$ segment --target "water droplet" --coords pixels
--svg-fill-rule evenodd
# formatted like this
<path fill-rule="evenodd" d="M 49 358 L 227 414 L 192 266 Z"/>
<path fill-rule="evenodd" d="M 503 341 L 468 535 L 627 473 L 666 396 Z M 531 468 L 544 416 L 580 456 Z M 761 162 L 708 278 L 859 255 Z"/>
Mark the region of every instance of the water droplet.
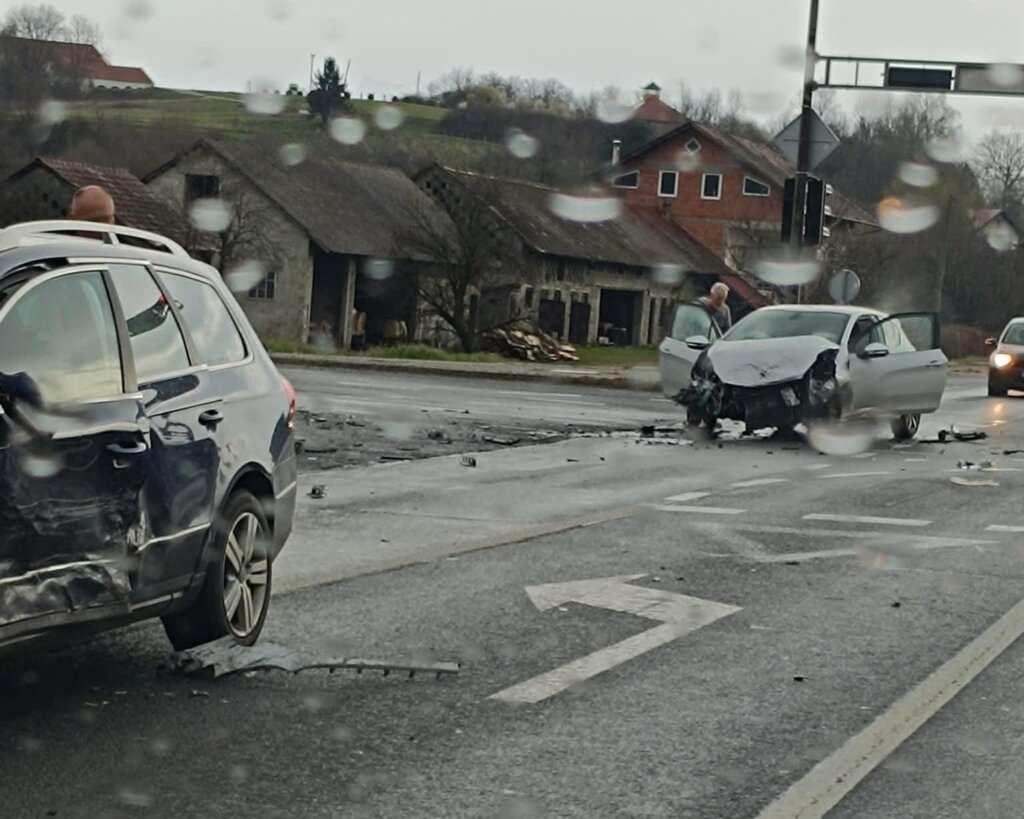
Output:
<path fill-rule="evenodd" d="M 40 124 L 44 126 L 51 127 L 59 124 L 66 119 L 68 112 L 68 107 L 66 103 L 56 100 L 46 100 L 39 105 L 38 114 L 38 119 Z"/>
<path fill-rule="evenodd" d="M 123 7 L 123 17 L 134 22 L 144 22 L 150 20 L 154 15 L 155 11 L 152 3 L 147 0 L 126 0 Z"/>
<path fill-rule="evenodd" d="M 152 754 L 158 757 L 165 757 L 169 756 L 173 748 L 173 745 L 170 740 L 163 738 L 156 738 L 150 745 L 150 750 Z"/>
<path fill-rule="evenodd" d="M 905 162 L 900 166 L 899 173 L 899 179 L 906 184 L 911 186 L 924 188 L 934 186 L 939 180 L 939 174 L 937 169 L 933 166 L 927 164 L 910 162 Z"/>
<path fill-rule="evenodd" d="M 672 264 L 659 264 L 652 268 L 652 278 L 654 282 L 661 285 L 673 287 L 681 284 L 684 278 L 684 270 L 680 265 Z"/>
<path fill-rule="evenodd" d="M 224 280 L 228 287 L 235 293 L 247 293 L 263 281 L 267 274 L 266 266 L 257 260 L 247 260 L 239 263 L 224 275 Z"/>
<path fill-rule="evenodd" d="M 632 118 L 634 112 L 634 108 L 632 104 L 621 99 L 610 97 L 603 97 L 598 100 L 596 108 L 596 114 L 599 120 L 606 123 L 613 124 L 623 123 Z"/>
<path fill-rule="evenodd" d="M 377 281 L 381 281 L 386 279 L 393 275 L 395 268 L 394 261 L 387 259 L 367 259 L 363 266 L 363 272 L 369 278 Z"/>
<path fill-rule="evenodd" d="M 62 462 L 59 456 L 55 454 L 49 454 L 45 455 L 29 453 L 25 453 L 20 458 L 21 466 L 25 474 L 33 478 L 44 479 L 57 475 L 62 470 Z"/>
<path fill-rule="evenodd" d="M 787 249 L 778 252 L 762 255 L 753 263 L 754 272 L 762 281 L 779 286 L 799 286 L 808 284 L 818 279 L 822 271 L 821 262 L 812 254 L 794 254 Z"/>
<path fill-rule="evenodd" d="M 374 108 L 373 117 L 374 123 L 379 130 L 388 131 L 397 129 L 403 122 L 405 118 L 404 112 L 400 109 L 391 105 L 380 105 Z"/>
<path fill-rule="evenodd" d="M 279 153 L 282 164 L 289 167 L 293 167 L 303 162 L 306 158 L 306 150 L 304 146 L 298 143 L 290 143 L 281 147 Z"/>
<path fill-rule="evenodd" d="M 862 453 L 871 449 L 875 440 L 875 429 L 873 424 L 861 423 L 819 423 L 809 427 L 807 435 L 808 440 L 815 449 L 824 454 L 834 456 L 848 456 Z"/>
<path fill-rule="evenodd" d="M 189 218 L 194 227 L 200 230 L 212 233 L 220 233 L 225 231 L 230 227 L 233 216 L 233 209 L 230 204 L 221 199 L 215 198 L 203 198 L 195 201 L 189 211 Z"/>
<path fill-rule="evenodd" d="M 287 104 L 287 99 L 285 95 L 281 94 L 275 83 L 263 78 L 253 80 L 250 84 L 251 92 L 245 95 L 244 102 L 246 110 L 252 114 L 264 116 L 274 116 L 283 112 Z"/>
<path fill-rule="evenodd" d="M 909 234 L 923 231 L 935 225 L 939 218 L 940 214 L 939 208 L 933 204 L 907 199 L 900 199 L 896 197 L 887 197 L 879 203 L 877 210 L 880 225 L 886 230 L 899 234 Z"/>
<path fill-rule="evenodd" d="M 151 806 L 153 802 L 153 796 L 136 787 L 135 786 L 122 786 L 117 789 L 117 797 L 120 802 L 126 806 L 140 808 L 146 808 Z"/>
<path fill-rule="evenodd" d="M 937 137 L 926 144 L 925 149 L 928 154 L 934 161 L 948 164 L 960 161 L 964 153 L 964 146 L 959 134 L 953 133 Z"/>
<path fill-rule="evenodd" d="M 988 77 L 993 84 L 1005 88 L 1015 87 L 1024 83 L 1024 69 L 1019 65 L 1004 63 L 996 63 L 988 66 L 987 73 Z"/>
<path fill-rule="evenodd" d="M 1014 229 L 1007 224 L 998 222 L 991 222 L 984 230 L 986 240 L 990 247 L 999 252 L 1004 252 L 1015 248 L 1019 243 L 1018 237 Z"/>
<path fill-rule="evenodd" d="M 193 60 L 200 68 L 209 68 L 217 65 L 220 59 L 220 54 L 217 49 L 207 46 L 201 46 L 193 51 Z"/>
<path fill-rule="evenodd" d="M 20 747 L 23 752 L 30 753 L 35 753 L 42 749 L 43 745 L 41 741 L 34 737 L 26 736 L 21 739 Z"/>
<path fill-rule="evenodd" d="M 346 726 L 336 726 L 330 730 L 330 737 L 336 741 L 346 743 L 351 742 L 354 738 L 354 734 L 352 730 Z"/>
<path fill-rule="evenodd" d="M 292 5 L 290 0 L 272 0 L 269 9 L 271 18 L 276 21 L 283 21 L 288 19 L 292 13 Z"/>
<path fill-rule="evenodd" d="M 302 704 L 305 709 L 306 710 L 312 713 L 317 713 L 323 710 L 326 706 L 326 700 L 322 695 L 314 694 L 307 694 L 302 699 Z"/>
<path fill-rule="evenodd" d="M 604 195 L 575 195 L 560 193 L 554 193 L 550 199 L 550 207 L 553 213 L 564 219 L 579 222 L 599 222 L 611 220 L 617 218 L 621 211 L 621 203 L 618 198 Z"/>
<path fill-rule="evenodd" d="M 778 51 L 778 63 L 785 68 L 804 70 L 807 57 L 807 49 L 793 45 L 784 47 Z"/>
<path fill-rule="evenodd" d="M 352 117 L 336 117 L 331 122 L 329 128 L 331 137 L 340 143 L 347 145 L 353 145 L 357 144 L 364 138 L 366 131 L 366 125 L 362 120 Z"/>
<path fill-rule="evenodd" d="M 544 815 L 540 803 L 533 799 L 521 796 L 513 796 L 505 801 L 502 805 L 498 815 L 500 819 L 538 819 Z"/>
<path fill-rule="evenodd" d="M 249 776 L 248 768 L 244 765 L 240 764 L 233 764 L 229 770 L 229 776 L 233 783 L 240 784 L 246 782 Z"/>
<path fill-rule="evenodd" d="M 701 161 L 700 152 L 692 152 L 684 150 L 677 154 L 674 162 L 675 166 L 680 172 L 686 173 L 698 171 L 701 166 Z"/>
<path fill-rule="evenodd" d="M 525 159 L 535 156 L 539 147 L 539 143 L 537 139 L 516 128 L 511 128 L 506 133 L 505 140 L 505 144 L 509 152 L 515 157 L 521 159 Z"/>

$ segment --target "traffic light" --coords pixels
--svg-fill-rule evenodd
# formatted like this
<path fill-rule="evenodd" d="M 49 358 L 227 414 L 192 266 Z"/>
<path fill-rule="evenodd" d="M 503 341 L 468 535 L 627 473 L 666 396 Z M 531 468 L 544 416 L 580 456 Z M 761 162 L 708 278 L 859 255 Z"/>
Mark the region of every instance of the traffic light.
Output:
<path fill-rule="evenodd" d="M 826 218 L 833 214 L 827 201 L 833 192 L 832 187 L 816 177 L 807 176 L 802 245 L 811 246 L 820 244 L 823 238 L 829 237 L 829 229 L 826 224 Z M 783 192 L 783 207 L 781 237 L 783 244 L 789 244 L 793 229 L 793 212 L 796 189 L 796 179 L 791 177 L 786 180 Z"/>

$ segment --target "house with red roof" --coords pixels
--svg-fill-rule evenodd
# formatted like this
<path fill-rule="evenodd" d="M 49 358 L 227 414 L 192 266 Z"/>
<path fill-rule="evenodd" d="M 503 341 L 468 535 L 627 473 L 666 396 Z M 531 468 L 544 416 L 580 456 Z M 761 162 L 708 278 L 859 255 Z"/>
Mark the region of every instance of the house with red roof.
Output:
<path fill-rule="evenodd" d="M 32 58 L 28 65 L 45 64 L 54 78 L 79 83 L 83 90 L 97 88 L 128 89 L 144 89 L 154 87 L 154 83 L 145 70 L 139 67 L 111 65 L 94 45 L 10 37 L 0 37 L 0 56 L 22 51 L 31 53 Z"/>

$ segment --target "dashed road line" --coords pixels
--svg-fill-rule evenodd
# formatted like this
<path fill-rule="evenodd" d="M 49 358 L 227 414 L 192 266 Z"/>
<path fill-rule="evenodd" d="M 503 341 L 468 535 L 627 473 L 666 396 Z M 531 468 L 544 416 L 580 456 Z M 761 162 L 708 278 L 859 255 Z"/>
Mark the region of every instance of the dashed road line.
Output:
<path fill-rule="evenodd" d="M 833 474 L 823 475 L 823 479 L 841 479 L 867 477 L 874 477 L 890 475 L 892 473 L 888 471 L 867 471 L 865 472 L 837 473 Z"/>
<path fill-rule="evenodd" d="M 930 525 L 932 521 L 928 520 L 904 518 L 894 518 L 870 516 L 849 515 L 818 513 L 814 513 L 803 516 L 803 520 L 827 522 L 854 523 L 908 527 L 925 527 Z"/>
<path fill-rule="evenodd" d="M 733 508 L 717 507 L 691 506 L 665 505 L 656 505 L 654 508 L 659 511 L 679 513 L 702 514 L 730 516 L 744 514 L 746 510 Z"/>
<path fill-rule="evenodd" d="M 694 491 L 669 497 L 664 500 L 668 502 L 686 503 L 695 501 L 709 496 L 712 493 L 705 491 Z"/>
<path fill-rule="evenodd" d="M 998 524 L 994 524 L 986 527 L 985 531 L 1007 533 L 1024 533 L 1024 526 L 1002 525 Z"/>
<path fill-rule="evenodd" d="M 827 469 L 831 468 L 831 464 L 813 464 L 802 467 L 805 471 L 815 471 Z"/>
<path fill-rule="evenodd" d="M 783 483 L 787 483 L 789 479 L 783 478 L 761 478 L 737 482 L 730 485 L 733 488 L 748 488 L 771 485 Z"/>

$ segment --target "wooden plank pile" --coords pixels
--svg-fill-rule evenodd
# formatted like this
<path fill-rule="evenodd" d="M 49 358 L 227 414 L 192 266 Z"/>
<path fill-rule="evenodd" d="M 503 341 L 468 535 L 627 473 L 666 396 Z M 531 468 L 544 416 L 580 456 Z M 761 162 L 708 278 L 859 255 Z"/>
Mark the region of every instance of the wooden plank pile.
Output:
<path fill-rule="evenodd" d="M 485 345 L 492 351 L 497 352 L 505 356 L 533 362 L 578 361 L 575 347 L 560 341 L 554 337 L 535 329 L 496 329 L 484 334 Z"/>

